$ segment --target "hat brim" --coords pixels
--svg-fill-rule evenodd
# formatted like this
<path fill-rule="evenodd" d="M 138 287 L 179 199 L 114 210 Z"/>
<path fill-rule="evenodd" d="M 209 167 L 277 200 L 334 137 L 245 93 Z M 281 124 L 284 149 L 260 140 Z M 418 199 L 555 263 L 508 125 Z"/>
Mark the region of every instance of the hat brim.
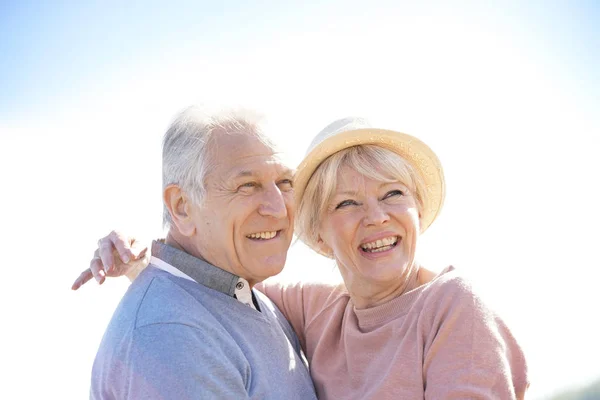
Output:
<path fill-rule="evenodd" d="M 422 179 L 424 183 L 425 191 L 422 195 L 423 199 L 423 208 L 421 212 L 420 227 L 422 233 L 428 228 L 438 215 L 442 208 L 445 196 L 445 184 L 442 166 L 437 156 L 426 144 L 413 136 L 396 131 L 370 128 L 344 131 L 325 139 L 307 154 L 298 167 L 294 181 L 294 187 L 296 203 L 299 206 L 309 180 L 320 164 L 330 156 L 344 149 L 359 145 L 376 145 L 390 150 L 404 158 Z"/>

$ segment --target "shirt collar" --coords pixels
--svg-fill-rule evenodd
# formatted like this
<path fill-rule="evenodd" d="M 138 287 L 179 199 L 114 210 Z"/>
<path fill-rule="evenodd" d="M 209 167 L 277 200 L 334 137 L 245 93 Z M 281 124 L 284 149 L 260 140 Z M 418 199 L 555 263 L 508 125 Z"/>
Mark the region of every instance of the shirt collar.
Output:
<path fill-rule="evenodd" d="M 249 283 L 244 279 L 187 253 L 158 241 L 153 241 L 151 250 L 152 258 L 150 264 L 156 267 L 172 274 L 186 279 L 195 281 L 204 286 L 236 298 L 241 302 L 256 309 L 253 302 Z"/>

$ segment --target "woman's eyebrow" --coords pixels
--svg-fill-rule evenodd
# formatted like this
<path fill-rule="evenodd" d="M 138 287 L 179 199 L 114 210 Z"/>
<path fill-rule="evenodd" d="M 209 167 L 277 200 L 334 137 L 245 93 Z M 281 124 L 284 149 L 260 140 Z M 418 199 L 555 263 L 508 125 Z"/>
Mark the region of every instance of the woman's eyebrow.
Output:
<path fill-rule="evenodd" d="M 359 193 L 355 190 L 346 190 L 341 192 L 337 192 L 333 195 L 356 195 Z"/>

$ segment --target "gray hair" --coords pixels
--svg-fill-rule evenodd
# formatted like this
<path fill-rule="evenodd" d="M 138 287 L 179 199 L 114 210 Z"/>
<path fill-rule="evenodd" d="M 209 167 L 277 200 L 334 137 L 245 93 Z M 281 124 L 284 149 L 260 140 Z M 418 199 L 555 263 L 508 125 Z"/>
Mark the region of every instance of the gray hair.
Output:
<path fill-rule="evenodd" d="M 262 115 L 250 110 L 242 109 L 223 109 L 216 112 L 211 112 L 198 106 L 191 106 L 180 113 L 174 120 L 165 134 L 163 140 L 162 170 L 163 174 L 163 193 L 168 185 L 176 184 L 188 195 L 194 204 L 201 205 L 206 195 L 205 179 L 214 162 L 213 157 L 210 157 L 210 147 L 211 137 L 215 134 L 229 134 L 244 133 L 253 135 L 268 147 L 275 149 L 276 147 L 273 141 L 265 135 L 261 127 L 263 119 Z M 163 205 L 163 225 L 166 229 L 171 226 L 172 220 L 166 205 Z"/>

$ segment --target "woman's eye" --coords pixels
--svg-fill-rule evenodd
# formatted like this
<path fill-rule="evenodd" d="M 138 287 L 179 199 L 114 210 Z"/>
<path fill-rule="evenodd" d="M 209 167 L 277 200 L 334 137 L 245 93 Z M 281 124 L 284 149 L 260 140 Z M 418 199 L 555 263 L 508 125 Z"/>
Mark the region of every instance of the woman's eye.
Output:
<path fill-rule="evenodd" d="M 357 203 L 353 200 L 345 200 L 337 204 L 336 209 L 338 209 L 351 205 L 356 205 Z"/>
<path fill-rule="evenodd" d="M 392 197 L 398 196 L 402 196 L 405 194 L 400 190 L 392 190 L 385 194 L 384 199 L 386 199 Z"/>

